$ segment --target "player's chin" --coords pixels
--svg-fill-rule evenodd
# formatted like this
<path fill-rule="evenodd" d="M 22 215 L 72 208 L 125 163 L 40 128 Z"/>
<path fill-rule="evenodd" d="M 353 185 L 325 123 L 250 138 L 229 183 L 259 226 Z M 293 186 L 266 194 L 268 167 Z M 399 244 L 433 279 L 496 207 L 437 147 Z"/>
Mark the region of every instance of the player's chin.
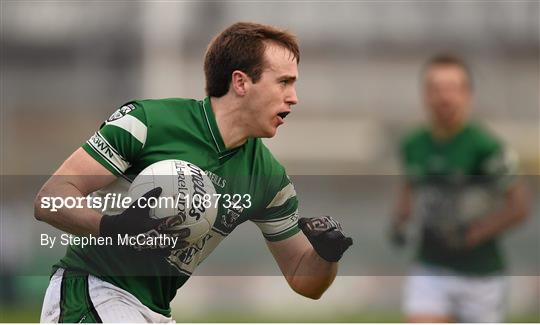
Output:
<path fill-rule="evenodd" d="M 277 128 L 278 126 L 273 125 L 261 130 L 261 132 L 259 136 L 259 137 L 264 138 L 270 138 L 274 137 L 277 133 Z"/>

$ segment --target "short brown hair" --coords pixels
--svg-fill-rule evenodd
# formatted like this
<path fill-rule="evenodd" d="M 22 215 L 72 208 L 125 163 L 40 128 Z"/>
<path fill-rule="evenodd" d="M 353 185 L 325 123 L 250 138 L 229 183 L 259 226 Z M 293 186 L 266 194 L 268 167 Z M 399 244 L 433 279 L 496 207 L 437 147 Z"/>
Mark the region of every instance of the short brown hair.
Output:
<path fill-rule="evenodd" d="M 460 68 L 464 71 L 466 75 L 469 88 L 472 89 L 473 83 L 472 73 L 469 66 L 464 59 L 458 56 L 447 53 L 439 54 L 429 59 L 425 64 L 422 70 L 422 76 L 424 76 L 428 69 L 437 66 L 455 66 Z"/>
<path fill-rule="evenodd" d="M 286 31 L 269 26 L 255 23 L 245 22 L 239 22 L 230 26 L 212 40 L 207 50 L 205 57 L 204 68 L 206 80 L 206 92 L 208 96 L 216 97 L 220 97 L 224 95 L 228 92 L 231 80 L 232 72 L 236 70 L 242 71 L 250 77 L 253 82 L 257 82 L 260 78 L 265 66 L 264 57 L 266 46 L 265 42 L 273 42 L 289 50 L 299 64 L 299 47 L 295 36 Z"/>

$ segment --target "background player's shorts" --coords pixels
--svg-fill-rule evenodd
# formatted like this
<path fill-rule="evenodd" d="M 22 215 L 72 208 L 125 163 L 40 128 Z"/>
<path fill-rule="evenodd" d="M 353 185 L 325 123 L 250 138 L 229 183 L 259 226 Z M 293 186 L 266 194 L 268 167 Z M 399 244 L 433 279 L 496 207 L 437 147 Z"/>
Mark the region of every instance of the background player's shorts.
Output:
<path fill-rule="evenodd" d="M 151 310 L 145 306 L 134 296 L 128 292 L 91 275 L 77 273 L 59 268 L 52 277 L 45 295 L 41 316 L 41 322 L 52 323 L 64 322 L 69 323 L 97 323 L 101 322 L 128 323 L 171 323 L 173 320 Z"/>
<path fill-rule="evenodd" d="M 408 278 L 405 289 L 403 307 L 406 316 L 424 315 L 450 316 L 461 322 L 481 322 L 498 323 L 504 320 L 507 285 L 505 276 L 464 276 L 448 270 L 424 265 L 416 265 Z"/>

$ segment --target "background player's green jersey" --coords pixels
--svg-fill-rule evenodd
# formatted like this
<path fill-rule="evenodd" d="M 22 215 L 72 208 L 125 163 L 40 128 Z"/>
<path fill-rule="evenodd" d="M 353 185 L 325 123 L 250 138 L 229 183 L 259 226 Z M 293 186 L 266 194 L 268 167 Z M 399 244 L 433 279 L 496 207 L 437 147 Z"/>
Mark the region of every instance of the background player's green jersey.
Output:
<path fill-rule="evenodd" d="M 404 140 L 401 147 L 401 156 L 408 180 L 412 187 L 414 200 L 413 211 L 414 217 L 420 221 L 424 230 L 429 227 L 443 230 L 447 227 L 454 226 L 484 217 L 496 210 L 503 201 L 505 192 L 514 180 L 516 161 L 499 140 L 477 125 L 468 123 L 453 137 L 443 142 L 434 139 L 430 129 L 423 127 L 413 131 Z M 456 251 L 447 249 L 439 242 L 432 240 L 424 232 L 419 245 L 418 258 L 420 262 L 445 267 L 462 273 L 481 275 L 496 273 L 504 270 L 504 261 L 495 238 L 469 250 Z"/>
<path fill-rule="evenodd" d="M 216 220 L 210 232 L 196 243 L 182 250 L 172 252 L 167 258 L 173 265 L 165 261 L 164 257 L 150 251 L 140 252 L 129 247 L 93 246 L 70 246 L 65 256 L 54 266 L 85 271 L 130 292 L 149 308 L 166 316 L 170 315 L 169 302 L 174 298 L 177 289 L 183 285 L 195 269 L 235 227 L 247 220 L 255 221 L 268 241 L 279 241 L 297 233 L 298 203 L 295 190 L 284 169 L 272 155 L 260 139 L 252 138 L 238 148 L 227 150 L 221 136 L 208 98 L 202 101 L 187 99 L 144 100 L 128 103 L 115 112 L 83 146 L 84 150 L 119 178 L 114 183 L 93 194 L 103 196 L 110 192 L 126 194 L 133 178 L 146 167 L 158 161 L 169 159 L 187 160 L 205 170 L 214 184 L 217 193 L 249 195 L 251 203 L 249 208 L 219 206 Z M 115 214 L 121 211 L 108 210 L 106 214 Z"/>

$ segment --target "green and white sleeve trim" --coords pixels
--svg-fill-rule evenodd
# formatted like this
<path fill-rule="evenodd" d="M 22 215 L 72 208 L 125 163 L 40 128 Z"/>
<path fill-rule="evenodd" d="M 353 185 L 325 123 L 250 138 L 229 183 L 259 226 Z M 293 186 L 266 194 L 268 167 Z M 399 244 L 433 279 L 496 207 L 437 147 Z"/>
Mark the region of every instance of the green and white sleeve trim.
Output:
<path fill-rule="evenodd" d="M 270 241 L 278 241 L 289 237 L 297 233 L 299 229 L 297 225 L 298 219 L 298 209 L 295 212 L 291 214 L 284 217 L 278 218 L 271 220 L 266 220 L 254 219 L 252 220 L 261 230 L 265 238 Z"/>
<path fill-rule="evenodd" d="M 130 166 L 130 164 L 125 158 L 120 155 L 114 147 L 110 145 L 108 141 L 97 131 L 86 143 L 99 157 L 99 158 L 93 155 L 99 162 L 105 165 L 105 167 L 111 167 L 107 169 L 114 169 L 115 174 L 120 175 L 124 173 Z"/>

